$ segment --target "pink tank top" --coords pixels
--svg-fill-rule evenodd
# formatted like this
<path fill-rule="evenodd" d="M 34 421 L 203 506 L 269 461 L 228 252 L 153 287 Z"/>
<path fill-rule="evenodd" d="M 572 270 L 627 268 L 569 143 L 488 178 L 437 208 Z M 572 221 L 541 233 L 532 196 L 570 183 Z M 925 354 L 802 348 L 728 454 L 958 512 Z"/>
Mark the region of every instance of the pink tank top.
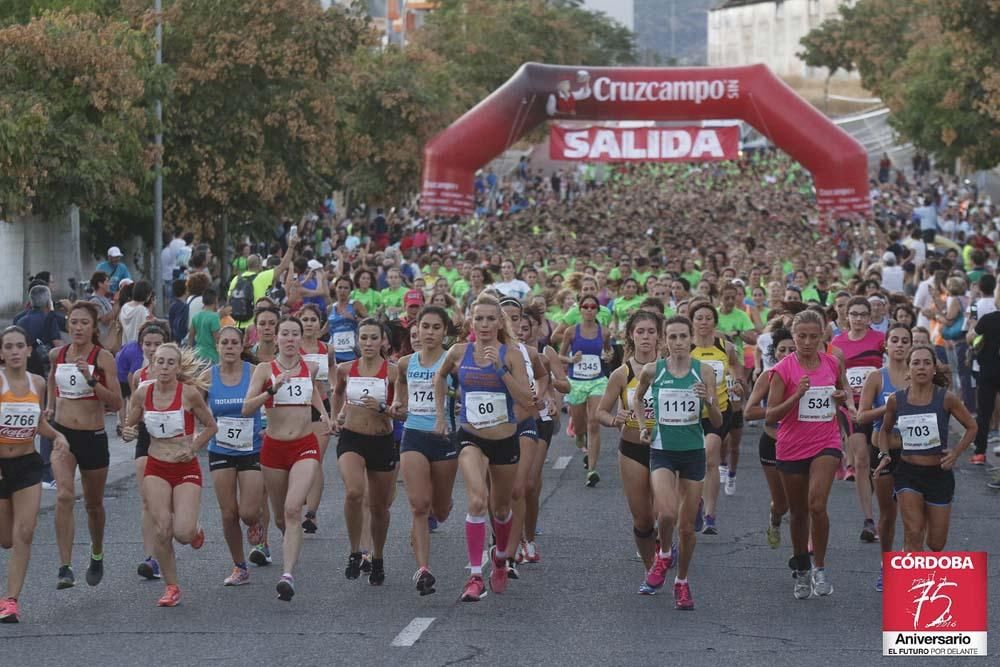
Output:
<path fill-rule="evenodd" d="M 828 448 L 841 449 L 841 439 L 836 415 L 837 405 L 830 395 L 835 391 L 839 373 L 839 362 L 832 354 L 820 353 L 820 366 L 814 370 L 805 370 L 800 364 L 796 354 L 790 354 L 772 369 L 782 380 L 785 386 L 785 394 L 780 398 L 782 402 L 796 391 L 800 379 L 804 374 L 810 377 L 810 389 L 788 413 L 779 421 L 776 443 L 776 459 L 784 461 L 795 461 L 809 458 Z"/>

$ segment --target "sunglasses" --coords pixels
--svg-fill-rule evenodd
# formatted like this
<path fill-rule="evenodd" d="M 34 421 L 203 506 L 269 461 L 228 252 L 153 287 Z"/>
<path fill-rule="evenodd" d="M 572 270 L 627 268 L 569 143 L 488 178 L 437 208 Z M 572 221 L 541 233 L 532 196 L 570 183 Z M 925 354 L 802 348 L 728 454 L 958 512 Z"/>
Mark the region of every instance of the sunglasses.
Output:
<path fill-rule="evenodd" d="M 595 305 L 591 304 L 592 305 L 586 305 L 580 306 L 581 311 L 582 310 L 597 310 L 599 306 Z"/>

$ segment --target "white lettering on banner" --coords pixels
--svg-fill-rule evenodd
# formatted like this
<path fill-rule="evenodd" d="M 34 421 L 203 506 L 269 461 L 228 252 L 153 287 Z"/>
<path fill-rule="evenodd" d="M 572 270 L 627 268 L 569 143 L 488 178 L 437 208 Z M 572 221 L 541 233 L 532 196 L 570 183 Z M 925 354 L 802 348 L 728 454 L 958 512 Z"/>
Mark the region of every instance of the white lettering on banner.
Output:
<path fill-rule="evenodd" d="M 617 101 L 642 102 L 673 101 L 689 101 L 699 104 L 706 100 L 735 99 L 740 96 L 739 81 L 734 79 L 721 80 L 651 81 L 615 81 L 608 77 L 598 77 L 593 84 L 593 98 L 600 102 Z"/>
<path fill-rule="evenodd" d="M 550 157 L 557 160 L 694 160 L 736 159 L 738 136 L 735 128 L 695 128 L 637 129 L 592 127 L 574 130 L 553 126 L 551 130 Z"/>
<path fill-rule="evenodd" d="M 969 556 L 933 556 L 907 554 L 894 556 L 890 559 L 890 565 L 894 569 L 975 569 L 972 560 Z"/>

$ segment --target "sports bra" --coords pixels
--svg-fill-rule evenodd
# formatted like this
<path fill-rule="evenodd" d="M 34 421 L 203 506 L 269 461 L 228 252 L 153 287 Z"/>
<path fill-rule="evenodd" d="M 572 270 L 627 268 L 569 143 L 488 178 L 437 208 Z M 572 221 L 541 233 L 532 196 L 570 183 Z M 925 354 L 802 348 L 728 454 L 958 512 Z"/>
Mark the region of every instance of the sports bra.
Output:
<path fill-rule="evenodd" d="M 278 388 L 273 396 L 269 396 L 264 405 L 266 409 L 283 406 L 310 406 L 312 402 L 313 380 L 309 369 L 305 361 L 300 358 L 296 374 Z M 265 385 L 265 389 L 272 387 L 275 381 L 282 373 L 282 368 L 274 361 L 270 361 L 271 376 Z"/>
<path fill-rule="evenodd" d="M 391 404 L 394 397 L 394 386 L 388 382 L 388 360 L 384 360 L 375 376 L 361 376 L 359 368 L 360 359 L 352 362 L 349 370 L 346 391 L 347 402 L 356 405 L 360 405 L 363 398 L 370 397 L 381 403 Z"/>
<path fill-rule="evenodd" d="M 155 386 L 150 385 L 145 395 L 143 421 L 151 437 L 162 439 L 168 439 L 183 436 L 189 436 L 194 434 L 194 416 L 189 410 L 184 410 L 182 402 L 183 384 L 178 382 L 172 402 L 166 409 L 156 409 L 153 402 Z"/>
<path fill-rule="evenodd" d="M 98 400 L 93 388 L 88 385 L 83 375 L 77 368 L 75 363 L 67 363 L 66 358 L 70 345 L 66 345 L 58 349 L 56 360 L 55 373 L 55 393 L 57 397 L 72 400 Z M 105 375 L 102 369 L 96 367 L 97 358 L 102 348 L 98 345 L 94 345 L 86 360 L 92 375 L 99 383 L 107 386 Z"/>
<path fill-rule="evenodd" d="M 634 372 L 631 358 L 624 363 L 627 374 L 625 387 L 621 393 L 620 399 L 627 414 L 625 425 L 627 428 L 638 429 L 643 427 L 632 409 L 633 398 L 638 385 L 638 377 Z M 644 397 L 644 414 L 643 419 L 646 428 L 651 429 L 655 423 L 654 402 L 652 398 L 652 389 L 651 384 Z"/>
<path fill-rule="evenodd" d="M 32 445 L 40 421 L 41 413 L 41 399 L 32 378 L 28 376 L 29 389 L 27 394 L 22 396 L 15 396 L 4 372 L 0 369 L 0 445 Z"/>

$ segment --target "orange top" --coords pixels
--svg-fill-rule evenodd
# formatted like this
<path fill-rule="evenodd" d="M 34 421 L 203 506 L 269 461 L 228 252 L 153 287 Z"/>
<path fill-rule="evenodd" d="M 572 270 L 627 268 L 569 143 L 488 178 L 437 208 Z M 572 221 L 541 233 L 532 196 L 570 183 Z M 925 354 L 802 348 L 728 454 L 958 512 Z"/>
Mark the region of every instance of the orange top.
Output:
<path fill-rule="evenodd" d="M 0 370 L 0 445 L 32 445 L 41 418 L 41 398 L 29 374 L 29 392 L 22 396 L 15 396 L 4 372 Z"/>

